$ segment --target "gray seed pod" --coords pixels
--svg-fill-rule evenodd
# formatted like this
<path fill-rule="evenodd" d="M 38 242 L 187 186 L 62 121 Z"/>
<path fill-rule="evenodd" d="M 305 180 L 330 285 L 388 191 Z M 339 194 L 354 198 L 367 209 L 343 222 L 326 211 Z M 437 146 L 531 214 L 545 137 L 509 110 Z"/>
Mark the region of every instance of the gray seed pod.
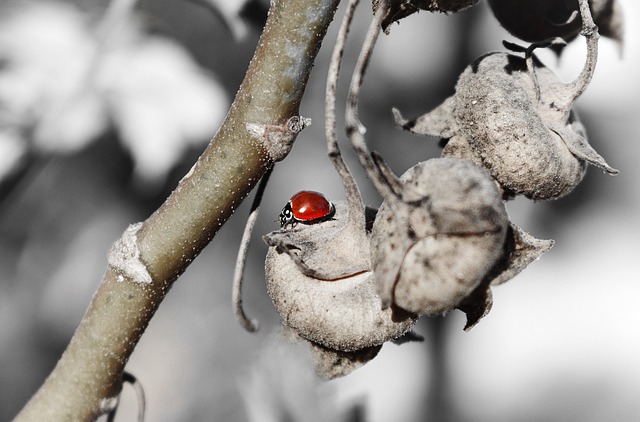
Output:
<path fill-rule="evenodd" d="M 554 199 L 569 194 L 581 180 L 589 163 L 612 174 L 617 174 L 589 144 L 583 127 L 572 108 L 574 102 L 587 86 L 593 73 L 597 52 L 597 33 L 593 27 L 588 27 L 587 36 L 588 54 L 584 70 L 575 81 L 565 84 L 550 70 L 540 63 L 532 54 L 535 45 L 526 50 L 514 45 L 507 45 L 512 49 L 525 51 L 526 58 L 506 53 L 491 53 L 481 57 L 464 70 L 458 81 L 455 94 L 431 112 L 411 121 L 406 120 L 394 109 L 397 123 L 405 129 L 419 134 L 437 136 L 448 140 L 442 156 L 465 158 L 486 167 L 508 196 L 512 194 L 521 194 L 532 199 Z"/>
<path fill-rule="evenodd" d="M 463 72 L 456 87 L 456 105 L 453 114 L 460 127 L 462 136 L 445 149 L 443 156 L 457 156 L 456 148 L 460 143 L 468 142 L 475 159 L 479 159 L 506 190 L 535 199 L 551 199 L 566 195 L 581 181 L 586 170 L 586 163 L 572 154 L 561 135 L 550 128 L 550 123 L 559 127 L 564 126 L 565 138 L 584 137 L 581 125 L 573 118 L 562 126 L 556 111 L 537 102 L 534 82 L 528 73 L 525 59 L 504 53 L 486 55 Z M 551 81 L 555 76 L 546 67 L 540 67 L 538 74 Z"/>
<path fill-rule="evenodd" d="M 345 225 L 348 213 L 346 203 L 336 202 L 334 219 L 314 225 L 298 225 L 294 229 L 272 232 L 264 237 L 270 246 L 265 263 L 265 274 L 268 292 L 285 325 L 293 329 L 302 337 L 325 347 L 339 351 L 352 352 L 378 345 L 401 336 L 408 331 L 415 322 L 415 318 L 387 309 L 382 311 L 372 272 L 369 269 L 368 255 L 369 251 L 369 238 L 366 243 L 354 244 L 352 237 L 344 244 L 334 237 L 330 246 L 326 242 L 327 236 L 340 230 Z M 365 261 L 351 263 L 352 272 L 331 281 L 314 277 L 305 263 L 310 260 L 318 270 L 338 265 L 344 267 L 345 257 L 361 257 L 364 251 Z M 306 258 L 304 262 L 294 262 L 300 254 Z"/>
<path fill-rule="evenodd" d="M 393 304 L 407 311 L 421 315 L 438 315 L 455 308 L 478 286 L 503 253 L 505 236 L 509 222 L 499 189 L 487 171 L 466 160 L 451 158 L 439 158 L 420 163 L 408 170 L 400 179 L 404 188 L 403 199 L 385 200 L 379 210 L 372 230 L 372 261 L 380 295 L 384 305 Z"/>

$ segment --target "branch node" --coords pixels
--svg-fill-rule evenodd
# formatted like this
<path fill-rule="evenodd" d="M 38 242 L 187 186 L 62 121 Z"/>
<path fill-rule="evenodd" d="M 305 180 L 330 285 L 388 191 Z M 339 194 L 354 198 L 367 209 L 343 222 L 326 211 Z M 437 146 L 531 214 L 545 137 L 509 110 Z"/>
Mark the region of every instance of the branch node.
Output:
<path fill-rule="evenodd" d="M 299 133 L 305 128 L 311 124 L 311 118 L 300 116 L 292 116 L 287 122 L 287 129 L 291 132 L 295 134 Z"/>
<path fill-rule="evenodd" d="M 261 144 L 271 160 L 275 162 L 283 160 L 287 156 L 291 149 L 298 133 L 311 124 L 311 119 L 300 116 L 291 116 L 284 125 L 271 125 L 251 122 L 247 123 L 245 127 L 248 133 Z"/>
<path fill-rule="evenodd" d="M 109 265 L 120 273 L 117 279 L 120 283 L 128 278 L 132 281 L 142 284 L 151 284 L 153 280 L 140 256 L 140 252 L 137 241 L 137 233 L 141 228 L 143 223 L 139 222 L 131 225 L 126 229 L 121 238 L 116 241 L 112 246 L 108 254 L 108 261 Z"/>

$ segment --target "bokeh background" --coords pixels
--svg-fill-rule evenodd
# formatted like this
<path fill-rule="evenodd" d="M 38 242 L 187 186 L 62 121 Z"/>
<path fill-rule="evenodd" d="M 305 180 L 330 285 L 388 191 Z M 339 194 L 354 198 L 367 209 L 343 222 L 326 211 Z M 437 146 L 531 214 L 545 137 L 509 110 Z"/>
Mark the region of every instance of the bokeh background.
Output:
<path fill-rule="evenodd" d="M 245 311 L 262 322 L 258 334 L 247 334 L 233 318 L 230 302 L 234 262 L 250 201 L 246 201 L 174 286 L 132 356 L 128 368 L 145 385 L 149 421 L 302 421 L 353 420 L 353 414 L 365 415 L 368 421 L 637 421 L 640 417 L 640 305 L 640 192 L 639 185 L 640 87 L 636 77 L 640 62 L 640 4 L 632 0 L 619 0 L 627 21 L 624 46 L 602 38 L 595 79 L 576 105 L 594 146 L 621 175 L 612 178 L 591 167 L 583 183 L 569 196 L 553 202 L 513 201 L 507 205 L 513 221 L 536 237 L 556 239 L 554 248 L 512 281 L 494 290 L 494 309 L 476 328 L 465 334 L 462 313 L 421 321 L 416 328 L 426 342 L 385 346 L 375 360 L 344 379 L 319 384 L 305 360 L 304 349 L 278 341 L 280 321 L 264 288 L 263 262 L 266 249 L 259 236 L 277 228 L 276 217 L 287 199 L 300 189 L 320 190 L 332 199 L 343 199 L 341 183 L 325 154 L 323 98 L 327 67 L 338 24 L 334 22 L 320 52 L 300 112 L 314 121 L 299 137 L 288 159 L 277 165 L 266 192 L 248 260 L 244 290 Z M 212 1 L 218 12 L 203 3 L 185 0 L 140 0 L 128 15 L 128 0 L 86 0 L 46 2 L 0 0 L 0 420 L 10 420 L 44 380 L 72 336 L 106 267 L 106 251 L 129 223 L 144 220 L 166 197 L 192 165 L 224 117 L 256 45 L 269 2 Z M 421 13 L 408 18 L 379 41 L 364 88 L 360 112 L 371 148 L 380 152 L 398 174 L 419 161 L 440 155 L 436 139 L 418 137 L 395 129 L 390 111 L 395 105 L 410 117 L 428 111 L 452 93 L 458 75 L 477 55 L 502 48 L 501 40 L 512 39 L 498 24 L 483 0 L 478 6 L 452 16 Z M 539 56 L 567 81 L 578 75 L 584 60 L 584 43 L 580 38 L 569 45 L 560 59 L 546 51 Z M 359 11 L 345 56 L 340 90 L 343 95 L 370 15 L 366 1 Z M 342 138 L 344 156 L 358 180 L 366 203 L 375 206 L 381 201 Z M 125 387 L 117 421 L 134 420 L 136 403 L 133 393 Z"/>

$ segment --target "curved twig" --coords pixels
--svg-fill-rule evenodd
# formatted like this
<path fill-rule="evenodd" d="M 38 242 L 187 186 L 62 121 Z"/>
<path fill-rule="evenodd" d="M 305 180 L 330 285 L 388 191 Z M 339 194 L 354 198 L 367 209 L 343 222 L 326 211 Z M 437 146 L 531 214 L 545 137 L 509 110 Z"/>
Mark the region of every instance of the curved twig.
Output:
<path fill-rule="evenodd" d="M 273 168 L 273 167 L 265 173 L 258 186 L 245 227 L 237 256 L 233 280 L 232 297 L 232 303 L 235 316 L 243 327 L 250 332 L 256 332 L 259 328 L 259 324 L 257 320 L 247 318 L 242 306 L 242 284 L 247 254 L 252 232 L 259 213 L 259 209 L 264 192 Z"/>
<path fill-rule="evenodd" d="M 336 91 L 340 70 L 342 58 L 348 34 L 355 12 L 360 0 L 349 0 L 345 14 L 339 30 L 332 54 L 327 79 L 325 101 L 325 130 L 326 134 L 328 155 L 337 171 L 341 177 L 350 211 L 349 218 L 351 220 L 358 219 L 355 223 L 360 224 L 364 227 L 364 207 L 358 187 L 350 171 L 344 162 L 341 155 L 337 141 L 336 126 Z"/>
<path fill-rule="evenodd" d="M 380 31 L 382 21 L 387 12 L 388 6 L 387 0 L 382 0 L 371 22 L 357 62 L 353 74 L 350 86 L 345 115 L 347 134 L 361 163 L 378 192 L 386 199 L 401 196 L 401 192 L 396 192 L 393 188 L 397 183 L 387 183 L 387 175 L 382 175 L 366 145 L 365 136 L 366 129 L 360 121 L 358 115 L 358 107 L 360 91 L 367 68 Z"/>

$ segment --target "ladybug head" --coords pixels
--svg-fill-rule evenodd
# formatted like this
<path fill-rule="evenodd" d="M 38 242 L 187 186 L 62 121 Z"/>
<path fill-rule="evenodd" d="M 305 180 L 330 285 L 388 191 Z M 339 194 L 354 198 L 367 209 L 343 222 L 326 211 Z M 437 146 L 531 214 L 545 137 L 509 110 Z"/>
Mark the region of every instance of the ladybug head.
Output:
<path fill-rule="evenodd" d="M 291 202 L 287 202 L 287 203 L 283 208 L 280 214 L 279 215 L 279 220 L 281 227 L 285 227 L 286 225 L 291 224 L 295 222 L 294 215 L 292 209 Z"/>

